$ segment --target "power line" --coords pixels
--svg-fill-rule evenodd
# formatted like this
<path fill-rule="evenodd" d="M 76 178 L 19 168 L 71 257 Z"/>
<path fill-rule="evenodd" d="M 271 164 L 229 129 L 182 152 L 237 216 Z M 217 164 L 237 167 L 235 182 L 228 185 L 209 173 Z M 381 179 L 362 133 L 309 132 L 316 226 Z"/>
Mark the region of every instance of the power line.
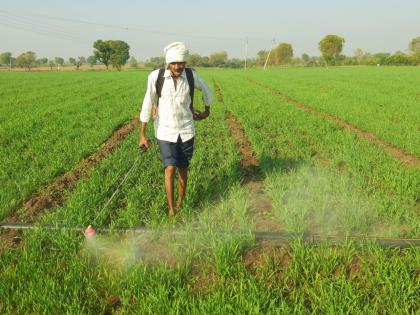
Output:
<path fill-rule="evenodd" d="M 62 31 L 49 27 L 28 21 L 22 20 L 16 18 L 5 16 L 0 12 L 1 22 L 5 25 L 14 28 L 23 29 L 29 31 L 39 31 L 45 34 L 57 35 L 71 40 L 79 38 L 72 33 Z"/>
<path fill-rule="evenodd" d="M 236 40 L 240 41 L 242 39 L 238 37 L 219 37 L 207 35 L 199 35 L 180 33 L 171 32 L 141 28 L 124 26 L 112 24 L 102 23 L 93 22 L 79 19 L 68 18 L 64 17 L 55 17 L 43 14 L 36 14 L 31 11 L 30 16 L 35 17 L 40 17 L 51 20 L 65 21 L 73 23 L 83 24 L 104 27 L 123 30 L 126 31 L 140 32 L 156 34 L 164 35 L 177 36 L 190 37 L 203 39 L 218 40 L 224 40 L 229 41 Z M 7 14 L 11 13 L 16 15 L 16 10 L 13 11 L 9 9 L 5 8 L 0 8 L 0 12 L 3 12 Z M 22 14 L 29 15 L 26 12 Z"/>
<path fill-rule="evenodd" d="M 22 30 L 27 32 L 31 32 L 37 34 L 49 37 L 54 37 L 65 40 L 72 41 L 78 40 L 79 39 L 72 38 L 61 34 L 57 34 L 49 32 L 43 30 L 39 30 L 25 26 L 15 24 L 2 21 L 0 21 L 0 25 L 7 27 L 14 30 Z"/>

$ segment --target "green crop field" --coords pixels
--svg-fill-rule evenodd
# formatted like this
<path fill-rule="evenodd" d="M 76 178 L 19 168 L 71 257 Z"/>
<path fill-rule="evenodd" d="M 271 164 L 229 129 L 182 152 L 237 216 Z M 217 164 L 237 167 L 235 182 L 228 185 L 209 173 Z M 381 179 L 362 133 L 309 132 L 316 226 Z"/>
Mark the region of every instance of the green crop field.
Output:
<path fill-rule="evenodd" d="M 65 192 L 65 201 L 56 207 L 45 210 L 35 217 L 36 225 L 64 225 L 69 227 L 104 226 L 113 229 L 87 242 L 81 232 L 38 229 L 16 233 L 2 232 L 9 243 L 0 244 L 0 313 L 5 314 L 186 314 L 291 314 L 341 314 L 418 314 L 420 310 L 420 248 L 384 248 L 371 241 L 358 243 L 347 240 L 337 244 L 329 240 L 309 245 L 302 240 L 303 233 L 322 235 L 347 235 L 415 238 L 420 236 L 420 68 L 297 68 L 262 70 L 199 70 L 213 91 L 215 98 L 210 118 L 196 123 L 197 135 L 184 208 L 175 220 L 167 219 L 162 170 L 154 141 L 149 151 L 138 156 L 138 127 L 114 150 L 79 179 L 74 189 Z M 146 87 L 147 71 L 91 72 L 55 73 L 0 73 L 0 219 L 7 220 L 14 212 L 22 212 L 22 203 L 35 192 L 42 192 L 55 177 L 75 168 L 79 161 L 96 151 L 119 127 L 137 115 Z M 248 141 L 260 175 L 251 179 L 230 127 L 229 116 L 241 124 L 243 143 Z M 287 245 L 255 240 L 253 232 L 257 230 L 289 232 L 296 236 Z M 271 209 L 261 209 L 251 181 L 259 182 L 271 204 Z M 112 202 L 103 207 L 137 157 L 138 162 Z M 142 234 L 120 233 L 117 228 L 140 227 L 151 228 Z M 375 135 L 383 144 L 357 133 L 355 129 Z M 204 107 L 197 92 L 195 103 L 198 108 Z M 354 129 L 339 126 L 343 120 Z"/>

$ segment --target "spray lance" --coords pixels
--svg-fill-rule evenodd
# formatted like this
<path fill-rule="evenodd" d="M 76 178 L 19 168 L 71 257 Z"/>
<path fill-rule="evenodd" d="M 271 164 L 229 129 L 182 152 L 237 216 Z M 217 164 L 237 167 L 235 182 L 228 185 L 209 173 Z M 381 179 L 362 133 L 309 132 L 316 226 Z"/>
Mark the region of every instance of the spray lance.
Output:
<path fill-rule="evenodd" d="M 104 205 L 98 213 L 94 219 L 95 222 L 98 217 L 101 213 L 102 213 L 112 200 L 129 176 L 132 171 L 135 167 L 141 156 L 147 151 L 147 147 L 145 145 L 141 145 L 139 148 L 139 153 L 137 157 L 134 161 L 130 168 L 125 174 L 123 178 L 114 191 L 111 196 Z M 84 235 L 86 239 L 94 237 L 96 234 L 96 230 L 91 226 L 93 225 L 88 225 L 88 226 L 84 231 Z M 157 154 L 156 147 L 155 149 L 155 150 Z"/>

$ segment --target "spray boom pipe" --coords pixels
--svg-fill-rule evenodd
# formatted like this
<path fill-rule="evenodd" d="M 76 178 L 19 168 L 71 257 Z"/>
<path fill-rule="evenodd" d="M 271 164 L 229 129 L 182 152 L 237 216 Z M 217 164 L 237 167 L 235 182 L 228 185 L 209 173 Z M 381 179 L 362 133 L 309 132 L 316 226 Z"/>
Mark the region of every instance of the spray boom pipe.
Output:
<path fill-rule="evenodd" d="M 308 244 L 316 244 L 321 242 L 328 241 L 334 244 L 338 244 L 347 241 L 351 241 L 357 244 L 361 244 L 367 241 L 375 242 L 382 247 L 391 247 L 406 248 L 414 246 L 420 246 L 420 238 L 402 238 L 378 237 L 359 235 L 352 235 L 344 236 L 332 235 L 326 236 L 317 234 L 305 233 L 303 235 L 298 233 L 280 232 L 251 231 L 251 233 L 257 241 L 266 240 L 271 240 L 286 244 L 297 238 L 302 237 L 303 241 Z M 145 227 L 127 228 L 118 228 L 100 227 L 95 230 L 90 226 L 86 229 L 82 227 L 72 227 L 56 225 L 41 225 L 27 224 L 5 223 L 0 223 L 0 229 L 33 230 L 37 229 L 57 231 L 65 231 L 84 232 L 86 237 L 89 237 L 94 235 L 96 231 L 102 233 L 120 232 L 121 233 L 148 233 L 155 232 L 157 231 Z M 221 235 L 251 235 L 245 231 L 232 232 L 224 231 L 218 231 L 217 233 Z M 169 232 L 175 235 L 185 235 L 188 231 L 176 230 L 176 229 Z"/>

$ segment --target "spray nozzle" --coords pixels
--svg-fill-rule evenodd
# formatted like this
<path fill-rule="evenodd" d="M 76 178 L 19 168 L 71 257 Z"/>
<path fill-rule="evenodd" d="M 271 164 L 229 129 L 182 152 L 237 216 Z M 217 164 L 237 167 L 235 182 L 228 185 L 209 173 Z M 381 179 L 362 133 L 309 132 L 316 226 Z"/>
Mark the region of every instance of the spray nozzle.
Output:
<path fill-rule="evenodd" d="M 89 238 L 93 237 L 96 233 L 95 229 L 90 225 L 89 225 L 84 232 L 84 234 L 85 238 Z"/>

